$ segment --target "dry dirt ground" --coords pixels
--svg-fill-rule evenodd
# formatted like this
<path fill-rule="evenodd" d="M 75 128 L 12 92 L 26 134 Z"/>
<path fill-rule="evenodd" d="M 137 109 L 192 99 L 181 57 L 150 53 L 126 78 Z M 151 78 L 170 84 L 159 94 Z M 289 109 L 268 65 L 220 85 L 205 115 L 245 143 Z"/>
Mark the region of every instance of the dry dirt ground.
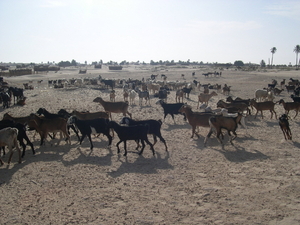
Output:
<path fill-rule="evenodd" d="M 168 145 L 170 152 L 166 152 L 162 141 L 155 145 L 156 156 L 153 155 L 147 145 L 142 156 L 138 155 L 133 142 L 128 143 L 129 151 L 127 157 L 117 153 L 115 145 L 119 138 L 115 136 L 111 149 L 107 148 L 108 141 L 105 137 L 93 138 L 95 148 L 92 152 L 87 138 L 80 147 L 73 132 L 70 146 L 63 140 L 59 146 L 55 146 L 57 140 L 48 140 L 54 145 L 39 146 L 40 137 L 33 137 L 33 132 L 27 132 L 37 151 L 35 156 L 27 146 L 26 154 L 21 164 L 17 164 L 17 154 L 14 154 L 12 162 L 9 166 L 6 164 L 0 167 L 0 224 L 189 224 L 300 224 L 300 136 L 297 131 L 300 124 L 299 116 L 293 120 L 295 112 L 291 112 L 292 118 L 290 122 L 294 141 L 286 141 L 279 127 L 277 118 L 270 119 L 270 112 L 264 112 L 265 118 L 249 116 L 246 119 L 248 129 L 241 128 L 237 129 L 238 136 L 231 146 L 226 135 L 224 150 L 213 135 L 209 140 L 206 148 L 203 144 L 204 138 L 208 132 L 208 128 L 200 128 L 200 138 L 191 139 L 191 126 L 180 116 L 176 116 L 176 125 L 168 115 L 162 126 L 162 134 Z M 78 74 L 78 69 L 63 69 L 57 73 L 39 74 L 4 78 L 10 85 L 22 87 L 23 82 L 33 81 L 34 90 L 25 90 L 26 106 L 16 106 L 0 111 L 0 118 L 7 112 L 14 116 L 26 116 L 42 107 L 54 113 L 63 108 L 69 111 L 75 110 L 88 110 L 92 112 L 104 109 L 97 103 L 93 103 L 93 99 L 100 96 L 108 100 L 108 91 L 93 87 L 58 89 L 48 88 L 47 79 L 81 77 L 97 77 L 100 73 L 103 78 L 148 78 L 152 73 L 168 75 L 168 80 L 183 80 L 180 74 L 185 74 L 186 81 L 193 81 L 192 72 L 196 71 L 196 79 L 202 83 L 232 85 L 231 92 L 232 97 L 252 98 L 256 89 L 264 87 L 274 79 L 279 82 L 284 78 L 299 78 L 299 71 L 267 71 L 243 72 L 231 70 L 224 70 L 221 77 L 213 77 L 205 78 L 201 73 L 209 70 L 194 68 L 168 68 L 138 67 L 131 66 L 120 71 L 111 72 L 106 68 L 95 70 L 89 68 L 87 76 Z M 151 106 L 134 105 L 129 107 L 134 119 L 163 119 L 162 107 L 154 103 L 158 100 L 151 97 Z M 190 99 L 184 100 L 196 110 L 198 92 L 191 94 Z M 227 97 L 220 93 L 209 101 L 209 105 L 215 108 L 218 100 Z M 285 90 L 280 96 L 276 96 L 275 102 L 282 98 L 286 101 L 292 101 Z M 276 105 L 275 110 L 279 116 L 284 112 L 282 105 Z M 117 100 L 122 101 L 122 89 L 116 89 Z M 168 102 L 175 102 L 175 91 L 171 91 Z M 123 115 L 113 114 L 113 119 L 119 121 Z M 43 80 L 42 84 L 37 84 L 37 80 Z M 3 160 L 7 162 L 8 157 L 4 155 Z"/>

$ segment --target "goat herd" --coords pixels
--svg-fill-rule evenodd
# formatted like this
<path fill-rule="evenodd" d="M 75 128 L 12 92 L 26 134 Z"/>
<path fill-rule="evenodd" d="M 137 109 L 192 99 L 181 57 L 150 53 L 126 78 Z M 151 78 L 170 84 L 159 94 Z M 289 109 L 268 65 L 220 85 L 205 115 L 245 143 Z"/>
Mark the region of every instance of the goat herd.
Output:
<path fill-rule="evenodd" d="M 192 128 L 192 132 L 191 139 L 195 135 L 199 136 L 196 130 L 199 127 L 206 127 L 210 128 L 208 133 L 204 141 L 205 146 L 212 133 L 216 133 L 217 138 L 223 147 L 222 139 L 225 137 L 221 130 L 226 130 L 229 136 L 231 136 L 230 143 L 237 137 L 236 130 L 239 123 L 246 128 L 245 119 L 245 115 L 251 115 L 251 108 L 256 108 L 255 119 L 259 111 L 263 117 L 263 111 L 270 110 L 272 119 L 274 113 L 276 119 L 278 118 L 274 109 L 275 104 L 281 104 L 286 113 L 279 117 L 279 124 L 286 140 L 292 140 L 292 135 L 289 126 L 288 115 L 290 110 L 295 110 L 297 115 L 300 108 L 299 94 L 300 88 L 300 82 L 291 78 L 289 84 L 285 86 L 285 78 L 280 84 L 280 88 L 277 88 L 277 81 L 273 80 L 266 89 L 255 90 L 255 99 L 245 99 L 228 97 L 225 101 L 219 100 L 217 104 L 217 109 L 212 109 L 207 105 L 210 99 L 222 91 L 224 95 L 229 95 L 230 90 L 230 86 L 224 85 L 223 89 L 218 85 L 202 85 L 195 81 L 188 84 L 187 83 L 168 86 L 165 81 L 162 85 L 154 81 L 140 84 L 141 90 L 135 86 L 134 90 L 128 83 L 123 84 L 123 92 L 124 102 L 115 102 L 115 92 L 113 89 L 110 94 L 110 101 L 105 101 L 100 97 L 93 99 L 104 107 L 104 111 L 92 112 L 80 112 L 75 110 L 71 112 L 61 109 L 56 114 L 48 112 L 45 108 L 40 108 L 36 113 L 32 113 L 25 117 L 14 117 L 7 113 L 4 114 L 3 119 L 0 123 L 0 145 L 5 155 L 5 146 L 8 146 L 10 152 L 8 162 L 9 164 L 15 147 L 19 154 L 19 163 L 21 163 L 21 159 L 25 154 L 26 145 L 24 141 L 31 147 L 33 154 L 35 154 L 34 146 L 29 139 L 26 133 L 27 130 L 35 130 L 41 137 L 40 145 L 45 144 L 48 136 L 54 139 L 58 131 L 60 134 L 60 138 L 57 143 L 58 146 L 63 137 L 70 144 L 70 133 L 69 129 L 72 129 L 76 135 L 80 145 L 86 136 L 90 139 L 90 148 L 93 149 L 92 134 L 98 135 L 103 133 L 108 139 L 108 146 L 111 146 L 115 131 L 119 139 L 116 145 L 119 154 L 120 151 L 119 145 L 124 142 L 125 157 L 127 154 L 126 140 L 135 140 L 137 144 L 136 150 L 140 148 L 140 141 L 142 146 L 139 154 L 142 154 L 145 147 L 145 143 L 149 145 L 154 156 L 155 153 L 154 148 L 158 137 L 165 146 L 165 150 L 168 151 L 168 147 L 166 142 L 161 133 L 162 121 L 153 119 L 138 121 L 132 119 L 132 115 L 128 110 L 129 104 L 134 104 L 135 95 L 139 96 L 140 106 L 144 98 L 150 106 L 150 96 L 149 92 L 160 99 L 155 103 L 162 107 L 165 119 L 170 114 L 175 124 L 174 115 L 180 114 L 184 116 L 183 120 L 187 119 Z M 204 92 L 199 94 L 197 107 L 201 110 L 195 113 L 190 106 L 183 103 L 183 98 L 189 98 L 189 93 L 197 88 L 200 90 L 200 87 L 204 87 Z M 286 102 L 282 99 L 274 103 L 274 95 L 279 95 L 285 88 L 288 92 L 293 91 L 292 98 L 294 102 Z M 17 101 L 26 99 L 23 94 L 23 89 L 9 87 L 7 92 L 12 94 L 16 105 L 15 96 Z M 11 96 L 1 91 L 1 98 L 3 102 L 3 107 L 9 107 Z M 176 103 L 167 103 L 167 97 L 171 90 L 176 90 Z M 119 123 L 112 120 L 111 113 L 122 113 L 124 117 Z M 153 135 L 154 140 L 153 145 L 148 139 L 148 134 Z M 23 148 L 22 155 L 17 140 Z M 104 83 L 112 88 L 111 82 Z M 209 89 L 216 89 L 210 93 Z M 0 164 L 4 163 L 0 157 Z M 81 137 L 78 136 L 80 131 Z"/>

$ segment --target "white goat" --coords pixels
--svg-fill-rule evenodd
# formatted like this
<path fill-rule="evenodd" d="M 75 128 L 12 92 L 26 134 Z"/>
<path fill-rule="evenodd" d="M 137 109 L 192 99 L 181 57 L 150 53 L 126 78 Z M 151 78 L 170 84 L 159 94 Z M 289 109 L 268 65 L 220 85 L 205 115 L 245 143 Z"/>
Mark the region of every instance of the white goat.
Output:
<path fill-rule="evenodd" d="M 135 103 L 135 99 L 137 95 L 137 92 L 133 90 L 132 89 L 129 93 L 129 99 L 130 105 L 136 104 Z"/>
<path fill-rule="evenodd" d="M 267 101 L 273 101 L 274 99 L 274 95 L 272 91 L 265 90 L 261 89 L 259 89 L 255 91 L 255 97 L 257 100 L 258 101 L 263 101 L 267 99 L 269 100 Z"/>
<path fill-rule="evenodd" d="M 8 146 L 9 152 L 10 153 L 9 155 L 8 164 L 10 164 L 13 153 L 13 148 L 15 147 L 17 150 L 19 154 L 19 163 L 21 163 L 21 151 L 19 147 L 18 146 L 17 137 L 18 133 L 18 129 L 16 128 L 6 127 L 8 128 L 1 129 L 0 132 L 0 147 L 3 147 Z M 2 159 L 0 157 L 0 165 L 4 164 L 3 163 Z"/>

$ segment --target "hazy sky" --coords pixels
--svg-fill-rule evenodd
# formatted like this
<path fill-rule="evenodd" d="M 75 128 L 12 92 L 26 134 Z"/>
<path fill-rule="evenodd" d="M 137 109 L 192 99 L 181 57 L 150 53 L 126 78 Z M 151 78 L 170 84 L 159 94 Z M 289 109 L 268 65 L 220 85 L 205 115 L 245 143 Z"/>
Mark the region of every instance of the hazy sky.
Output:
<path fill-rule="evenodd" d="M 0 42 L 0 62 L 49 62 L 70 61 L 74 58 L 77 62 L 108 61 L 144 61 L 148 63 L 152 60 L 172 60 L 214 62 L 225 63 L 240 60 L 244 62 L 259 63 L 262 59 L 267 63 L 271 56 L 270 48 L 276 47 L 277 51 L 274 55 L 274 64 L 295 64 L 296 55 L 293 51 L 294 47 L 300 43 L 300 1 L 252 0 L 127 0 L 0 0 L 0 25 L 1 29 Z"/>

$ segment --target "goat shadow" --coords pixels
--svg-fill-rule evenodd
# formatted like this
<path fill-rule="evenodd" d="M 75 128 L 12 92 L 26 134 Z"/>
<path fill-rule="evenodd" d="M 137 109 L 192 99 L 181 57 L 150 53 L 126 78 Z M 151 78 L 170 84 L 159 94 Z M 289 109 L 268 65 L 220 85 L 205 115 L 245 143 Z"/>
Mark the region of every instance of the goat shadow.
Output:
<path fill-rule="evenodd" d="M 241 163 L 254 160 L 261 159 L 265 160 L 270 158 L 270 157 L 257 150 L 253 150 L 252 152 L 246 151 L 247 150 L 243 147 L 239 146 L 231 145 L 235 150 L 235 151 L 226 150 L 222 150 L 214 148 L 211 149 L 213 150 L 222 153 L 226 159 L 232 162 Z"/>
<path fill-rule="evenodd" d="M 108 154 L 102 156 L 98 156 L 92 155 L 92 152 L 100 146 L 95 145 L 93 150 L 88 149 L 91 151 L 87 154 L 83 152 L 81 147 L 77 143 L 77 149 L 81 154 L 75 159 L 71 161 L 65 161 L 64 156 L 70 152 L 70 148 L 66 148 L 52 147 L 50 145 L 37 148 L 35 148 L 37 154 L 33 155 L 30 149 L 26 150 L 26 154 L 24 158 L 22 158 L 22 164 L 14 164 L 12 169 L 10 165 L 3 165 L 0 169 L 1 176 L 0 177 L 0 188 L 1 185 L 9 182 L 14 174 L 19 170 L 33 163 L 46 162 L 61 162 L 65 166 L 70 166 L 76 164 L 81 164 L 83 163 L 88 164 L 92 164 L 104 166 L 109 166 L 113 163 L 111 159 L 113 155 L 112 150 L 108 148 Z M 14 152 L 13 161 L 17 160 L 18 153 Z M 3 159 L 6 161 L 9 155 L 6 155 Z M 75 148 L 76 146 L 71 146 L 74 147 Z"/>
<path fill-rule="evenodd" d="M 23 106 L 11 103 L 13 104 L 9 105 L 11 106 L 7 108 L 3 108 L 2 104 L 0 107 L 2 108 L 0 108 L 0 112 L 2 112 L 6 110 L 12 109 L 12 110 L 17 107 L 23 107 Z"/>
<path fill-rule="evenodd" d="M 125 161 L 121 161 L 120 157 L 120 153 L 118 157 L 121 164 L 116 171 L 109 172 L 108 175 L 109 175 L 114 178 L 119 177 L 124 174 L 126 173 L 130 173 L 151 174 L 156 174 L 158 169 L 171 169 L 175 168 L 168 162 L 170 152 L 166 152 L 166 157 L 162 158 L 160 153 L 156 152 L 156 156 L 154 156 L 150 158 L 146 158 L 142 155 L 141 155 L 132 163 L 128 162 L 127 157 L 125 157 Z"/>
<path fill-rule="evenodd" d="M 82 148 L 79 146 L 78 145 L 77 149 L 80 154 L 77 158 L 71 161 L 67 161 L 62 159 L 61 161 L 65 167 L 70 166 L 77 164 L 91 164 L 104 166 L 108 166 L 112 165 L 112 161 L 113 153 L 111 149 L 111 147 L 106 148 L 104 148 L 108 150 L 108 153 L 105 155 L 101 156 L 93 155 L 92 153 L 94 152 L 95 148 L 94 146 L 93 150 L 88 149 L 88 154 L 86 150 L 85 153 Z M 103 148 L 101 148 L 100 151 L 103 151 Z"/>

